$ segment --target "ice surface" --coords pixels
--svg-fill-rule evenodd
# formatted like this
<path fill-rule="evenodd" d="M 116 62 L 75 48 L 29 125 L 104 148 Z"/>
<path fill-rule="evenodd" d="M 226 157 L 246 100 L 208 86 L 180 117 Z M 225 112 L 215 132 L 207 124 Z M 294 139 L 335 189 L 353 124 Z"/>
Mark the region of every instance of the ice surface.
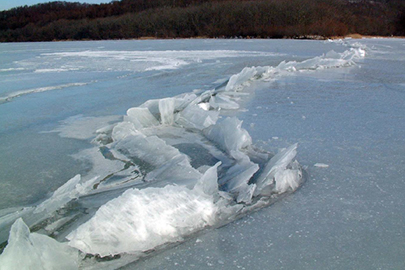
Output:
<path fill-rule="evenodd" d="M 95 132 L 99 129 L 105 127 L 108 123 L 112 122 L 116 122 L 120 120 L 123 116 L 117 116 L 95 117 L 83 117 L 83 115 L 77 115 L 68 118 L 61 122 L 60 126 L 48 132 L 57 132 L 61 137 L 68 138 L 80 139 L 82 140 L 94 138 L 96 136 Z"/>
<path fill-rule="evenodd" d="M 124 70 L 131 71 L 138 70 L 147 71 L 141 76 L 119 77 L 121 82 L 131 81 L 123 87 L 102 84 L 104 88 L 117 90 L 116 94 L 108 94 L 101 106 L 86 98 L 83 107 L 101 111 L 102 116 L 111 109 L 107 99 L 123 95 L 118 100 L 131 100 L 125 108 L 120 108 L 120 114 L 127 112 L 122 121 L 102 128 L 97 124 L 91 133 L 92 118 L 80 123 L 89 129 L 81 134 L 80 125 L 68 124 L 63 129 L 55 129 L 71 138 L 89 138 L 98 134 L 90 149 L 79 152 L 75 157 L 88 165 L 82 177 L 76 176 L 61 187 L 49 198 L 35 208 L 35 220 L 41 220 L 41 224 L 31 223 L 50 233 L 54 233 L 61 242 L 67 234 L 72 246 L 84 252 L 106 256 L 127 253 L 139 254 L 178 241 L 208 226 L 216 226 L 233 220 L 241 213 L 246 213 L 269 204 L 282 193 L 295 191 L 302 183 L 301 169 L 296 161 L 297 145 L 289 142 L 298 141 L 305 145 L 304 151 L 308 151 L 308 141 L 317 141 L 300 132 L 309 130 L 301 123 L 291 119 L 299 110 L 299 121 L 305 113 L 307 123 L 323 112 L 302 111 L 293 104 L 312 99 L 305 94 L 307 90 L 301 82 L 320 74 L 327 69 L 331 74 L 346 67 L 354 67 L 365 55 L 367 49 L 361 46 L 339 48 L 339 44 L 326 46 L 336 51 L 294 51 L 288 61 L 282 61 L 284 57 L 269 61 L 255 58 L 262 53 L 229 53 L 232 61 L 221 63 L 212 60 L 223 57 L 205 54 L 213 51 L 184 51 L 184 55 L 179 56 L 179 51 L 159 51 L 155 56 L 146 51 L 142 57 L 140 52 L 119 51 L 95 52 L 88 51 L 53 54 L 41 54 L 33 70 L 52 74 L 75 71 L 70 66 L 58 67 L 58 58 L 78 64 L 80 71 L 92 70 L 91 65 L 98 61 L 103 62 L 97 68 L 109 74 Z M 256 98 L 248 95 L 255 89 L 248 88 L 252 82 L 267 89 Z M 222 79 L 228 75 L 228 83 L 213 85 L 210 77 L 219 75 Z M 95 269 L 103 264 L 94 259 L 84 259 Z M 300 85 L 291 93 L 279 89 L 294 84 Z M 271 158 L 268 149 L 287 147 Z M 312 160 L 308 164 L 313 164 L 314 151 L 299 158 Z M 7 221 L 31 214 L 26 213 L 7 216 Z M 212 90 L 188 93 L 194 86 Z M 132 87 L 133 80 L 140 80 L 143 88 Z M 283 224 L 268 231 L 281 231 L 288 227 Z M 184 71 L 185 64 L 202 71 Z M 264 66 L 243 68 L 247 62 Z M 239 241 L 236 246 L 258 242 L 254 241 Z M 162 81 L 153 88 L 147 88 L 157 79 Z M 255 147 L 258 138 L 265 149 Z M 238 67 L 229 66 L 234 59 L 238 63 Z M 286 133 L 298 134 L 287 140 Z M 44 60 L 50 60 L 47 66 L 40 64 Z M 317 155 L 316 160 L 330 160 Z M 321 91 L 318 95 L 321 99 L 325 93 Z M 386 190 L 378 185 L 377 190 Z M 118 256 L 111 261 L 120 261 Z M 274 62 L 276 66 L 265 66 Z M 172 66 L 176 71 L 168 71 Z M 276 119 L 285 119 L 280 123 Z"/>
<path fill-rule="evenodd" d="M 11 228 L 7 247 L 0 256 L 0 270 L 23 269 L 53 270 L 56 269 L 71 270 L 78 269 L 78 251 L 70 247 L 65 243 L 61 243 L 47 236 L 36 233 L 30 233 L 30 230 L 21 218 L 18 218 Z"/>

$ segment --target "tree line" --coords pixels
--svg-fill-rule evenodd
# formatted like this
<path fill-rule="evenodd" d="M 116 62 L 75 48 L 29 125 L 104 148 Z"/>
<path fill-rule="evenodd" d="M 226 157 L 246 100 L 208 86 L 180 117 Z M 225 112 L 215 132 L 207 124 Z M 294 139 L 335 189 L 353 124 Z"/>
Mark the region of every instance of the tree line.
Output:
<path fill-rule="evenodd" d="M 126 39 L 147 37 L 162 38 L 222 37 L 227 38 L 237 37 L 272 38 L 304 38 L 342 36 L 352 33 L 367 35 L 394 36 L 405 35 L 405 1 L 400 0 L 360 1 L 333 0 L 189 0 L 122 0 L 100 5 L 62 2 L 56 2 L 20 7 L 0 12 L 0 42 L 75 40 Z"/>

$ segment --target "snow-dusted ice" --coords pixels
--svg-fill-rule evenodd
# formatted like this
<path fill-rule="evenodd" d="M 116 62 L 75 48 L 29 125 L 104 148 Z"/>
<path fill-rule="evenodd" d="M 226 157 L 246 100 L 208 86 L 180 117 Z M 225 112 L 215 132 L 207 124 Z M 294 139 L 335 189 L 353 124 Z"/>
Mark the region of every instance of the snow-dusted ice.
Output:
<path fill-rule="evenodd" d="M 0 90 L 0 174 L 0 242 L 8 241 L 0 257 L 0 269 L 33 268 L 44 269 L 115 269 L 124 266 L 128 269 L 236 269 L 294 269 L 339 269 L 402 268 L 405 250 L 401 242 L 404 199 L 400 191 L 403 186 L 403 125 L 399 124 L 404 117 L 404 42 L 400 40 L 368 40 L 359 41 L 215 40 L 128 41 L 36 43 L 28 51 L 25 44 L 0 44 L 0 79 L 3 86 Z"/>

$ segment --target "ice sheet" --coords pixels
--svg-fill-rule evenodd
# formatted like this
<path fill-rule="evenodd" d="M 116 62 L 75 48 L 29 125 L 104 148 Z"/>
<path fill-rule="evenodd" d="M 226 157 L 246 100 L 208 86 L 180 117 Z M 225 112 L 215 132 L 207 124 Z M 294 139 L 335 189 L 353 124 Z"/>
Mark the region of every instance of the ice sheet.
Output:
<path fill-rule="evenodd" d="M 324 55 L 299 62 L 285 61 L 276 66 L 248 67 L 230 77 L 229 82 L 212 90 L 200 91 L 163 98 L 152 99 L 139 106 L 128 109 L 123 121 L 100 129 L 97 125 L 97 136 L 90 154 L 99 158 L 91 158 L 93 168 L 107 168 L 88 171 L 83 178 L 76 176 L 55 192 L 50 199 L 37 206 L 35 214 L 60 212 L 62 216 L 56 215 L 45 222 L 52 233 L 61 229 L 61 236 L 68 234 L 70 245 L 86 253 L 104 256 L 127 253 L 137 254 L 155 249 L 166 243 L 178 241 L 208 226 L 214 226 L 235 218 L 238 211 L 250 211 L 265 205 L 280 194 L 296 190 L 302 182 L 301 168 L 295 160 L 297 145 L 293 145 L 281 151 L 270 160 L 265 159 L 270 153 L 257 151 L 247 130 L 255 125 L 242 126 L 244 122 L 233 116 L 244 110 L 241 105 L 249 92 L 244 93 L 251 83 L 275 79 L 286 74 L 354 66 L 356 60 L 364 56 L 364 49 L 356 48 L 341 53 L 331 52 Z M 157 58 L 143 59 L 134 52 L 106 53 L 88 51 L 80 53 L 43 54 L 44 59 L 48 57 L 57 62 L 58 58 L 72 59 L 76 57 L 83 59 L 99 59 L 105 57 L 116 61 L 149 62 L 159 62 L 164 68 L 168 65 L 180 66 L 199 59 L 190 60 L 193 55 L 178 57 L 178 51 L 160 53 L 164 60 Z M 72 219 L 63 216 L 63 207 L 67 213 L 79 209 L 81 217 L 69 224 Z M 121 179 L 114 187 L 99 179 Z M 207 55 L 205 59 L 215 59 L 220 56 Z M 145 69 L 159 69 L 159 65 L 153 65 Z M 200 151 L 204 158 L 198 159 L 196 152 Z M 154 57 L 143 51 L 143 57 Z M 207 51 L 195 53 L 199 57 Z M 78 204 L 69 204 L 73 199 Z"/>
<path fill-rule="evenodd" d="M 59 133 L 60 136 L 66 138 L 71 138 L 84 140 L 94 138 L 96 135 L 96 131 L 101 128 L 106 126 L 109 123 L 113 122 L 117 122 L 122 119 L 122 116 L 117 116 L 95 117 L 85 117 L 82 115 L 77 115 L 68 118 L 62 121 L 60 126 L 48 132 L 54 132 Z"/>

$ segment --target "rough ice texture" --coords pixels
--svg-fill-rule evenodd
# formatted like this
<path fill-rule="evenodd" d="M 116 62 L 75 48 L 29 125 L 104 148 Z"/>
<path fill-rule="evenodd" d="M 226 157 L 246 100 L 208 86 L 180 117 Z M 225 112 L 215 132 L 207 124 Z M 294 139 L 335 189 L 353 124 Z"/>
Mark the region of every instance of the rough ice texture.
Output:
<path fill-rule="evenodd" d="M 257 72 L 256 68 L 252 67 L 246 67 L 239 73 L 232 76 L 231 77 L 228 82 L 225 89 L 226 91 L 237 90 L 238 90 L 238 88 L 251 79 L 257 74 Z"/>
<path fill-rule="evenodd" d="M 275 191 L 279 193 L 285 192 L 289 187 L 295 190 L 298 186 L 301 179 L 300 175 L 299 168 L 293 168 L 292 172 L 285 173 L 287 167 L 291 164 L 297 153 L 297 143 L 287 148 L 282 150 L 273 157 L 264 168 L 261 174 L 256 181 L 257 187 L 255 195 L 261 194 L 266 188 L 271 186 L 275 180 L 276 184 Z"/>
<path fill-rule="evenodd" d="M 218 168 L 221 164 L 221 162 L 217 162 L 214 166 L 209 168 L 200 179 L 196 184 L 194 187 L 194 190 L 208 195 L 214 195 L 218 193 L 218 179 L 217 170 Z"/>
<path fill-rule="evenodd" d="M 156 136 L 146 136 L 142 133 L 135 133 L 126 136 L 114 144 L 114 148 L 120 150 L 121 152 L 125 152 L 126 155 L 130 157 L 135 157 L 144 161 L 154 166 L 161 166 L 172 159 L 182 154 L 175 148 L 169 145 L 167 145 L 165 141 Z"/>
<path fill-rule="evenodd" d="M 296 190 L 299 186 L 302 177 L 299 165 L 295 160 L 297 144 L 282 150 L 269 161 L 265 158 L 256 158 L 261 155 L 255 152 L 250 135 L 242 126 L 242 121 L 234 117 L 220 118 L 220 111 L 240 109 L 238 98 L 247 93 L 241 91 L 254 80 L 267 80 L 293 72 L 345 67 L 355 65 L 354 60 L 364 57 L 365 51 L 361 48 L 353 48 L 342 53 L 330 52 L 324 55 L 300 62 L 281 62 L 277 67 L 249 67 L 231 77 L 226 86 L 207 91 L 198 96 L 192 92 L 169 98 L 150 100 L 138 107 L 130 108 L 122 122 L 96 131 L 100 134 L 96 152 L 103 147 L 108 150 L 108 162 L 95 161 L 103 166 L 108 163 L 121 172 L 138 171 L 144 185 L 155 185 L 144 189 L 132 188 L 102 205 L 92 218 L 72 231 L 68 236 L 69 244 L 83 252 L 105 256 L 123 253 L 135 253 L 147 251 L 169 242 L 179 241 L 184 237 L 213 224 L 224 216 L 229 216 L 252 202 L 255 196 L 268 196 Z M 85 182 L 77 175 L 56 191 L 51 198 L 34 208 L 36 214 L 52 213 L 65 205 L 70 201 L 88 193 L 94 181 L 89 178 Z M 48 250 L 43 243 L 52 247 L 52 251 L 59 252 L 60 248 L 55 246 L 51 239 L 35 234 L 30 234 L 19 222 L 12 229 L 9 245 L 0 259 L 4 262 L 12 250 L 24 249 L 28 240 L 47 254 Z M 189 144 L 208 157 L 205 164 L 199 159 L 198 166 L 192 167 L 192 151 L 185 153 L 184 144 Z M 62 219 L 51 224 L 48 229 L 53 231 L 70 219 Z M 100 170 L 103 175 L 120 175 L 110 170 Z M 59 257 L 67 256 L 71 251 L 63 251 Z M 39 260 L 26 259 L 35 266 Z M 266 164 L 261 169 L 258 164 Z M 21 238 L 27 241 L 14 241 Z M 124 165 L 127 166 L 125 170 L 120 168 Z"/>
<path fill-rule="evenodd" d="M 213 202 L 212 196 L 207 196 L 198 191 L 188 189 L 182 186 L 175 186 L 169 185 L 162 188 L 149 188 L 141 190 L 134 189 L 128 190 L 122 195 L 102 206 L 97 212 L 94 217 L 67 236 L 70 241 L 69 245 L 87 253 L 104 256 L 121 253 L 135 253 L 149 250 L 168 242 L 174 242 L 182 239 L 182 237 L 190 234 L 208 225 L 214 224 L 215 220 L 216 207 Z"/>
<path fill-rule="evenodd" d="M 78 184 L 81 180 L 81 175 L 77 175 L 72 178 L 62 186 L 56 190 L 50 198 L 38 205 L 34 211 L 36 213 L 38 213 L 46 210 L 47 212 L 51 213 L 56 210 L 63 206 L 67 203 L 73 199 L 78 197 L 80 193 L 81 186 Z"/>
<path fill-rule="evenodd" d="M 166 98 L 164 99 L 160 99 L 159 102 L 159 110 L 161 118 L 161 123 L 164 124 L 169 125 L 173 125 L 174 123 L 174 116 L 175 104 L 175 100 L 172 98 Z"/>
<path fill-rule="evenodd" d="M 63 185 L 54 192 L 51 197 L 44 201 L 42 203 L 35 207 L 34 211 L 35 215 L 44 211 L 50 214 L 66 205 L 71 200 L 79 198 L 79 196 L 87 194 L 91 189 L 92 191 L 92 187 L 96 182 L 99 177 L 94 177 L 82 183 L 81 175 L 76 175 Z"/>
<path fill-rule="evenodd" d="M 206 137 L 213 141 L 217 143 L 221 149 L 225 151 L 234 158 L 238 160 L 246 156 L 239 151 L 244 148 L 252 144 L 252 140 L 249 134 L 246 130 L 242 128 L 242 121 L 241 121 L 234 117 L 231 118 L 227 118 L 223 121 L 217 124 L 212 126 L 204 131 Z"/>
<path fill-rule="evenodd" d="M 149 250 L 168 242 L 174 242 L 182 239 L 182 237 L 190 234 L 204 227 L 215 223 L 218 208 L 214 203 L 214 196 L 218 194 L 217 168 L 222 163 L 218 162 L 215 166 L 209 168 L 197 182 L 193 189 L 189 189 L 183 186 L 176 186 L 168 185 L 163 188 L 147 188 L 142 190 L 134 189 L 127 190 L 124 194 L 102 206 L 96 213 L 94 217 L 67 236 L 70 241 L 69 245 L 87 253 L 104 256 L 122 253 L 136 253 Z"/>
<path fill-rule="evenodd" d="M 220 108 L 223 109 L 227 109 L 232 110 L 239 109 L 239 104 L 231 99 L 230 97 L 224 94 L 217 94 L 210 99 L 209 104 L 212 107 L 216 109 Z"/>
<path fill-rule="evenodd" d="M 69 270 L 78 269 L 78 251 L 70 247 L 65 243 L 61 243 L 47 236 L 35 233 L 30 233 L 30 230 L 21 218 L 18 218 L 11 228 L 7 247 L 4 250 L 0 257 L 0 270 L 7 270 L 17 269 L 22 270 L 29 270 L 33 269 L 38 270 L 55 270 L 53 269 Z"/>
<path fill-rule="evenodd" d="M 275 174 L 274 176 L 276 185 L 275 186 L 275 192 L 279 193 L 283 193 L 287 191 L 288 189 L 295 190 L 299 187 L 300 175 L 300 171 L 295 169 L 286 169 L 282 170 L 278 170 Z"/>
<path fill-rule="evenodd" d="M 159 123 L 149 110 L 148 108 L 134 107 L 135 108 L 131 108 L 127 111 L 127 115 L 124 120 L 128 121 L 132 123 L 136 129 L 141 129 L 146 127 L 155 126 L 159 124 Z"/>
<path fill-rule="evenodd" d="M 251 81 L 262 79 L 273 79 L 277 76 L 290 72 L 336 68 L 347 67 L 356 65 L 355 60 L 357 60 L 365 57 L 366 53 L 365 49 L 360 46 L 357 48 L 351 48 L 341 53 L 338 53 L 331 51 L 323 55 L 299 62 L 293 61 L 283 61 L 275 67 L 270 66 L 258 67 L 246 67 L 239 73 L 231 76 L 225 88 L 226 91 L 240 91 Z"/>
<path fill-rule="evenodd" d="M 178 115 L 176 121 L 179 125 L 189 128 L 193 128 L 201 130 L 215 124 L 219 116 L 219 111 L 211 111 L 207 110 L 207 106 L 203 105 L 199 105 L 191 103 L 182 111 Z"/>
<path fill-rule="evenodd" d="M 128 123 L 124 123 L 121 125 L 117 125 L 113 131 L 113 137 L 115 141 L 112 147 L 124 154 L 135 162 L 138 162 L 140 167 L 144 168 L 146 174 L 145 179 L 147 181 L 156 181 L 163 180 L 180 184 L 193 185 L 193 179 L 199 178 L 200 174 L 196 169 L 191 166 L 188 156 L 182 153 L 176 148 L 168 144 L 162 139 L 155 135 L 149 136 L 135 129 Z"/>

